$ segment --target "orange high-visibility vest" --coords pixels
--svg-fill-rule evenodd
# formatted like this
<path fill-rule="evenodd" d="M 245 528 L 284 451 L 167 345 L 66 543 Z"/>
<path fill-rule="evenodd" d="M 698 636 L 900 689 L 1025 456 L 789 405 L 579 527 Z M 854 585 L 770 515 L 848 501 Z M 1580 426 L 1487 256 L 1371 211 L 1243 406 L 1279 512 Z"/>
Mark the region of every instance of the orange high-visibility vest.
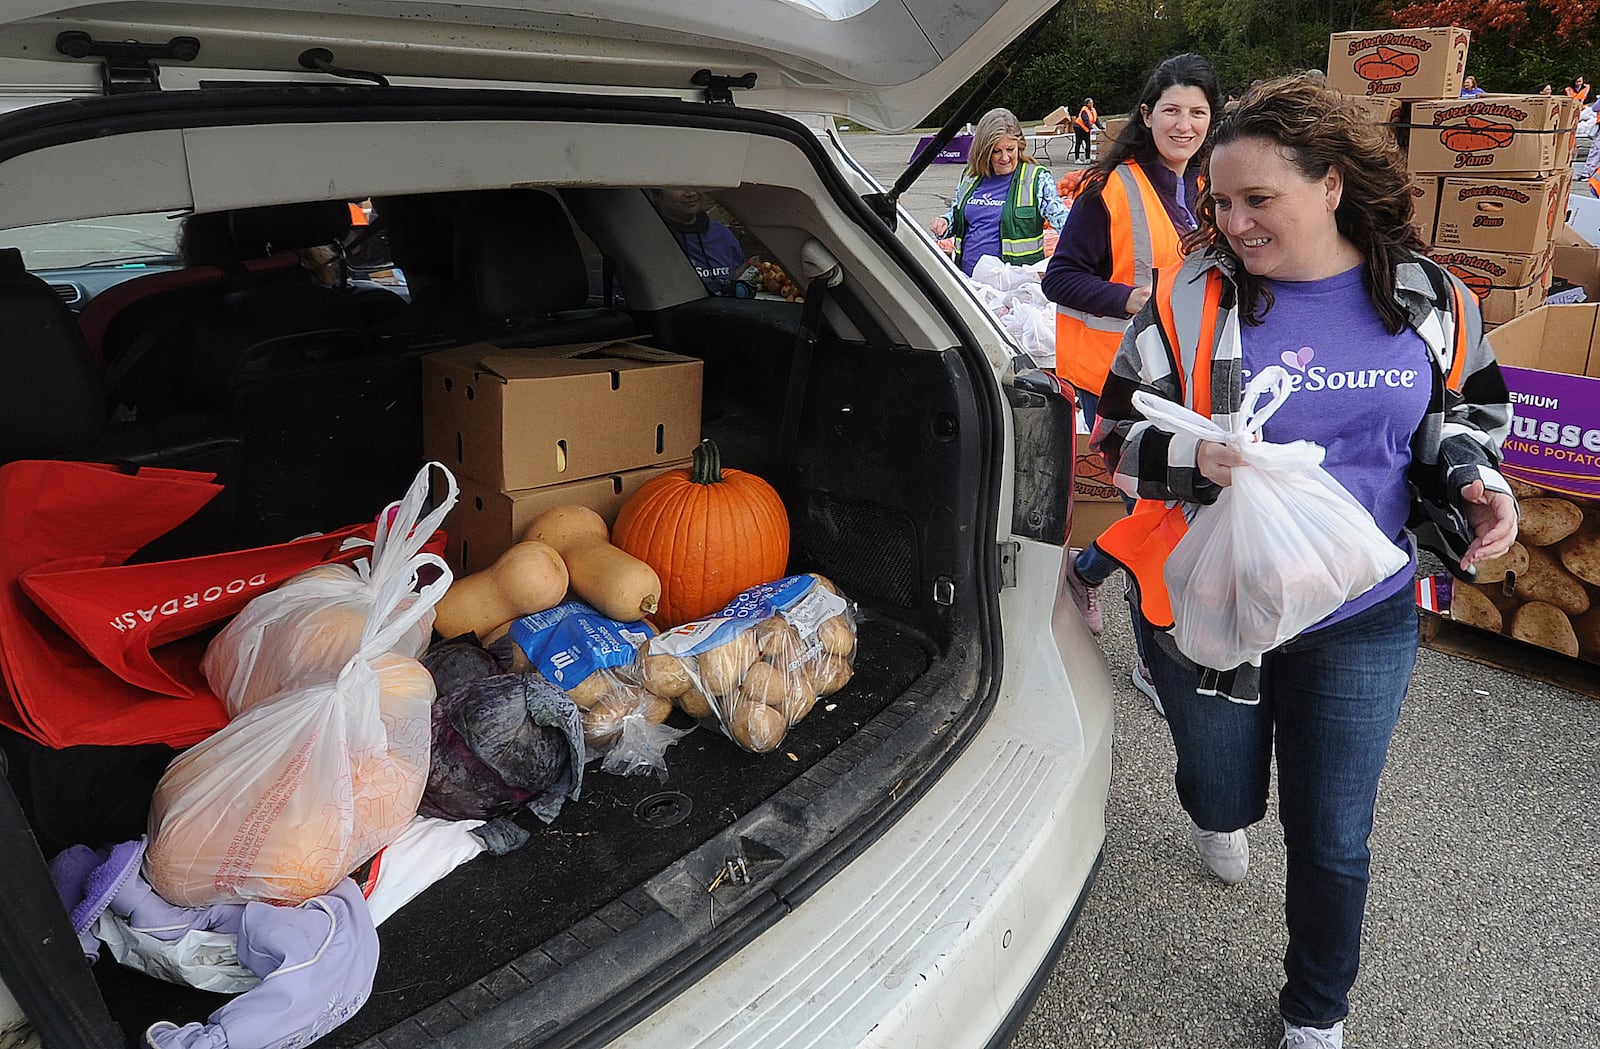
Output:
<path fill-rule="evenodd" d="M 1097 108 L 1090 106 L 1086 106 L 1081 108 L 1074 122 L 1077 127 L 1086 133 L 1098 122 Z M 1087 120 L 1084 118 L 1087 113 Z"/>
<path fill-rule="evenodd" d="M 1158 629 L 1169 629 L 1175 624 L 1163 571 L 1167 557 L 1187 532 L 1187 520 L 1182 503 L 1139 498 L 1130 515 L 1116 522 L 1100 535 L 1095 544 L 1134 575 L 1142 616 Z M 1212 415 L 1211 374 L 1216 338 L 1216 322 L 1223 290 L 1223 276 L 1214 268 L 1206 274 L 1199 311 L 1184 315 L 1198 318 L 1198 328 L 1187 341 L 1180 338 L 1173 304 L 1174 282 L 1157 280 L 1152 297 L 1156 304 L 1157 321 L 1169 351 L 1173 372 L 1182 387 L 1184 407 L 1208 418 Z M 1179 294 L 1192 295 L 1191 288 L 1182 288 Z"/>
<path fill-rule="evenodd" d="M 1138 163 L 1131 160 L 1118 166 L 1104 184 L 1100 197 L 1108 212 L 1112 270 L 1109 282 L 1135 286 L 1151 284 L 1153 270 L 1176 267 L 1181 260 L 1180 237 L 1157 191 Z M 1102 388 L 1129 318 L 1100 316 L 1057 304 L 1056 329 L 1056 372 L 1078 388 L 1098 394 Z"/>
<path fill-rule="evenodd" d="M 1182 390 L 1182 404 L 1208 419 L 1213 413 L 1211 381 L 1224 279 L 1216 268 L 1207 271 L 1203 287 L 1179 286 L 1174 282 L 1158 282 L 1151 297 L 1156 304 L 1157 322 L 1169 354 L 1169 362 Z M 1123 565 L 1135 579 L 1141 613 L 1156 629 L 1169 629 L 1175 624 L 1163 569 L 1170 553 L 1187 532 L 1187 520 L 1182 502 L 1169 503 L 1156 499 L 1138 499 L 1130 515 L 1112 524 L 1095 541 L 1102 551 Z M 1466 309 L 1459 284 L 1450 283 L 1454 336 L 1453 355 L 1444 385 L 1459 392 L 1464 377 L 1466 354 L 1466 332 L 1461 320 Z M 1174 295 L 1184 298 L 1183 310 L 1173 308 Z M 1188 329 L 1180 329 L 1176 319 L 1181 311 Z"/>

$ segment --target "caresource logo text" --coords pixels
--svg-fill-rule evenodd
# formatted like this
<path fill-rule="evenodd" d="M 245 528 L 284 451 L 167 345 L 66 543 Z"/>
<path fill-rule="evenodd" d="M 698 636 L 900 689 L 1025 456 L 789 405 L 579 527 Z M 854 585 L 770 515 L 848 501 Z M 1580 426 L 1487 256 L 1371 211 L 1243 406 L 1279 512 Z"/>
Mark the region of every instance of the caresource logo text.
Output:
<path fill-rule="evenodd" d="M 266 585 L 267 574 L 257 574 L 247 579 L 239 578 L 223 584 L 215 584 L 204 589 L 172 597 L 146 608 L 137 608 L 123 613 L 110 619 L 110 626 L 117 630 L 124 632 L 135 630 L 154 621 L 221 600 L 224 596 L 235 596 L 247 590 L 260 588 Z"/>

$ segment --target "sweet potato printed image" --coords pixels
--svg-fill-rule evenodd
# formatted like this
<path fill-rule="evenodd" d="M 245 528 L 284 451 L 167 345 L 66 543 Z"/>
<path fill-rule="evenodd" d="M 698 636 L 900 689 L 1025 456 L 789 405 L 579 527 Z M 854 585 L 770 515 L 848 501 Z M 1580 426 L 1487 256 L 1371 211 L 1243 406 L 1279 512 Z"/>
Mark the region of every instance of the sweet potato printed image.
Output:
<path fill-rule="evenodd" d="M 1515 130 L 1511 125 L 1493 122 L 1472 114 L 1464 119 L 1463 124 L 1444 129 L 1440 135 L 1440 141 L 1446 148 L 1458 153 L 1480 152 L 1488 150 L 1508 148 L 1514 140 Z"/>
<path fill-rule="evenodd" d="M 1356 61 L 1353 67 L 1356 73 L 1369 81 L 1391 80 L 1415 75 L 1420 67 L 1420 59 L 1417 54 L 1398 50 L 1387 46 L 1379 46 L 1372 54 L 1364 56 Z"/>

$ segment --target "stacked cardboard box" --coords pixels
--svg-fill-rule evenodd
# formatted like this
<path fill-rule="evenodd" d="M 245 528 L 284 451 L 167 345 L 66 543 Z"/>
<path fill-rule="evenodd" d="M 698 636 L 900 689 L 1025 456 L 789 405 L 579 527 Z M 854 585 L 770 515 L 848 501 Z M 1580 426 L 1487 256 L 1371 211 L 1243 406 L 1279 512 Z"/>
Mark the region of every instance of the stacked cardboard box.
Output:
<path fill-rule="evenodd" d="M 1577 103 L 1564 96 L 1496 96 L 1460 97 L 1471 33 L 1456 26 L 1331 34 L 1328 73 L 1330 85 L 1358 101 L 1374 120 L 1396 126 L 1412 177 L 1414 224 L 1432 256 L 1461 278 L 1481 299 L 1486 325 L 1499 325 L 1542 304 L 1551 282 L 1555 238 L 1562 228 L 1571 181 L 1570 168 Z"/>
<path fill-rule="evenodd" d="M 450 537 L 447 559 L 458 574 L 482 570 L 519 538 L 531 519 L 552 506 L 575 503 L 597 510 L 610 525 L 626 499 L 651 476 L 685 465 L 700 437 L 702 362 L 626 340 L 530 349 L 507 349 L 481 342 L 429 355 L 422 361 L 425 456 L 449 466 L 461 486 L 461 498 L 444 525 Z"/>
<path fill-rule="evenodd" d="M 1090 449 L 1090 434 L 1078 433 L 1076 440 L 1074 475 L 1074 493 L 1069 542 L 1071 548 L 1087 547 L 1107 528 L 1127 514 L 1121 493 L 1112 483 L 1103 455 Z"/>
<path fill-rule="evenodd" d="M 1431 239 L 1433 257 L 1451 269 L 1480 295 L 1486 324 L 1500 325 L 1542 304 L 1551 281 L 1556 234 L 1562 229 L 1571 185 L 1572 129 L 1576 120 L 1576 103 L 1564 96 L 1483 96 L 1412 103 L 1408 167 L 1437 199 Z"/>
<path fill-rule="evenodd" d="M 1033 129 L 1032 134 L 1038 136 L 1050 136 L 1066 134 L 1071 131 L 1074 114 L 1064 107 L 1058 107 L 1045 116 L 1042 122 Z"/>
<path fill-rule="evenodd" d="M 1403 149 L 1407 141 L 1406 129 L 1413 100 L 1429 100 L 1460 94 L 1471 31 L 1454 27 L 1409 30 L 1388 30 L 1335 33 L 1330 36 L 1327 76 L 1330 86 L 1346 95 L 1374 124 L 1389 125 Z"/>

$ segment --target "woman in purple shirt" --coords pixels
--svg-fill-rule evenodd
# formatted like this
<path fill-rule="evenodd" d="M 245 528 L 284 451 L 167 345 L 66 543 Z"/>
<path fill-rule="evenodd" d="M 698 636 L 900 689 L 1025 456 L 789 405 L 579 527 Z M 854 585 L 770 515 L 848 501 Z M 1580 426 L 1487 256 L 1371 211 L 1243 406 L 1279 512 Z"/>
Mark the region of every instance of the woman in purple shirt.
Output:
<path fill-rule="evenodd" d="M 989 254 L 1009 265 L 1026 266 L 1044 260 L 1044 223 L 1061 230 L 1069 211 L 1060 198 L 1054 177 L 1030 155 L 1020 123 L 1011 111 L 1001 108 L 988 111 L 976 124 L 966 172 L 961 176 L 951 208 L 929 225 L 936 237 L 954 237 L 956 265 L 970 277 L 979 259 Z"/>
<path fill-rule="evenodd" d="M 1262 432 L 1272 443 L 1312 440 L 1326 450 L 1323 464 L 1407 556 L 1407 566 L 1250 665 L 1203 669 L 1183 657 L 1167 632 L 1154 633 L 1146 651 L 1177 753 L 1176 788 L 1202 861 L 1223 882 L 1242 881 L 1250 863 L 1245 828 L 1265 816 L 1275 757 L 1281 822 L 1287 855 L 1285 906 L 1288 941 L 1279 1006 L 1287 1049 L 1339 1049 L 1358 964 L 1379 780 L 1415 658 L 1418 628 L 1411 583 L 1417 542 L 1429 542 L 1452 568 L 1469 575 L 1476 563 L 1505 554 L 1517 534 L 1517 505 L 1497 467 L 1511 417 L 1509 395 L 1492 355 L 1475 298 L 1425 254 L 1411 223 L 1407 176 L 1392 140 L 1318 79 L 1302 75 L 1255 87 L 1218 125 L 1187 258 L 1134 320 L 1105 383 L 1095 437 L 1123 492 L 1201 512 L 1229 484 L 1242 459 L 1228 444 L 1182 437 L 1145 420 L 1131 403 L 1138 389 L 1180 403 L 1204 386 L 1211 417 L 1227 429 L 1248 377 L 1273 364 L 1290 369 L 1295 387 Z M 1139 578 L 1148 590 L 1222 587 L 1223 579 L 1166 579 L 1159 564 Z M 1171 331 L 1198 333 L 1206 323 L 1215 337 L 1192 336 L 1197 346 L 1168 347 L 1155 318 L 1171 317 Z"/>

